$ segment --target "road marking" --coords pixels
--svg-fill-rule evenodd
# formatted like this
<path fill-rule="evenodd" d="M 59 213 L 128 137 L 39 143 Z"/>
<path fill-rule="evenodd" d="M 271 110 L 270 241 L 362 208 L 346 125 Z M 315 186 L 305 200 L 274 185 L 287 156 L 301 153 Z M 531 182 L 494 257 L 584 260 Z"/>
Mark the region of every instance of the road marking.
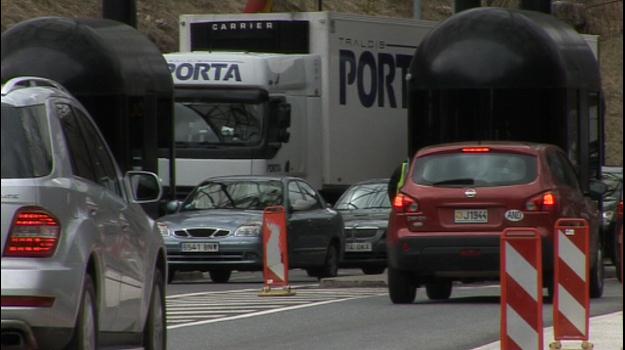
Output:
<path fill-rule="evenodd" d="M 258 289 L 253 289 L 195 293 L 176 295 L 167 297 L 167 314 L 168 324 L 167 329 L 172 329 L 240 319 L 259 316 L 340 302 L 374 296 L 380 296 L 388 294 L 386 288 L 350 288 L 348 289 L 297 289 L 297 296 L 275 297 L 258 297 Z"/>

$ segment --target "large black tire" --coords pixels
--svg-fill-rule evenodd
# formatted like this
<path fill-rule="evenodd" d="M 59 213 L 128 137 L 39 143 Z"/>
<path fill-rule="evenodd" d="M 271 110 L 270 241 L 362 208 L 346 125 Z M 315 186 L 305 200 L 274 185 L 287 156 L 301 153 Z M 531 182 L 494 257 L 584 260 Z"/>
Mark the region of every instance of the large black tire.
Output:
<path fill-rule="evenodd" d="M 328 248 L 324 264 L 318 276 L 320 278 L 335 277 L 338 275 L 339 261 L 339 252 L 337 247 L 335 244 L 331 244 Z"/>
<path fill-rule="evenodd" d="M 98 333 L 98 322 L 96 302 L 96 294 L 94 285 L 90 275 L 85 275 L 80 305 L 75 327 L 73 337 L 68 347 L 70 349 L 93 350 L 97 349 Z"/>
<path fill-rule="evenodd" d="M 384 267 L 379 267 L 375 266 L 377 267 L 363 267 L 362 270 L 364 274 L 371 275 L 382 274 L 386 268 Z"/>
<path fill-rule="evenodd" d="M 591 267 L 590 274 L 590 298 L 601 298 L 603 294 L 604 288 L 604 281 L 605 269 L 603 261 L 603 256 L 602 249 L 598 249 L 596 259 L 594 263 Z"/>
<path fill-rule="evenodd" d="M 416 296 L 416 285 L 414 276 L 408 272 L 395 269 L 389 266 L 388 269 L 388 284 L 390 299 L 395 304 L 408 304 L 413 302 Z"/>
<path fill-rule="evenodd" d="M 144 328 L 143 335 L 144 339 L 143 342 L 145 350 L 161 350 L 166 349 L 166 318 L 163 279 L 160 270 L 157 269 L 155 272 L 147 318 Z"/>
<path fill-rule="evenodd" d="M 451 296 L 452 290 L 452 281 L 437 281 L 435 282 L 431 282 L 426 284 L 426 294 L 430 300 L 447 300 Z"/>
<path fill-rule="evenodd" d="M 229 270 L 210 270 L 209 273 L 211 280 L 216 283 L 227 283 L 229 280 L 231 276 L 231 271 Z"/>

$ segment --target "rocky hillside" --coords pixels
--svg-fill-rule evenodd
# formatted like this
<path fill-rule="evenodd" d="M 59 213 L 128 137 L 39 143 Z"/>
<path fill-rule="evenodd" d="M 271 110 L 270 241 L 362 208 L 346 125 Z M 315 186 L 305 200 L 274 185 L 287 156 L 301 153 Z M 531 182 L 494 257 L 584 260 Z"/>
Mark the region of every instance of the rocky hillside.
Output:
<path fill-rule="evenodd" d="M 622 125 L 623 115 L 622 109 L 623 103 L 622 93 L 623 81 L 623 0 L 552 0 L 555 15 L 571 24 L 580 32 L 600 35 L 600 58 L 607 109 L 606 113 L 607 165 L 623 165 Z M 215 1 L 207 0 L 136 0 L 138 29 L 144 33 L 165 52 L 176 51 L 178 44 L 178 18 L 179 14 L 198 13 L 241 13 L 245 6 L 246 0 Z M 43 16 L 101 17 L 101 0 L 1 0 L 1 27 L 3 31 L 16 23 L 26 19 Z M 324 10 L 381 16 L 400 17 L 412 17 L 412 0 L 326 0 L 321 2 Z M 451 15 L 453 11 L 453 0 L 421 0 L 423 5 L 422 18 L 430 20 L 442 20 Z M 273 0 L 273 11 L 278 12 L 303 11 L 317 11 L 320 0 Z M 519 0 L 482 0 L 482 6 L 518 7 Z"/>

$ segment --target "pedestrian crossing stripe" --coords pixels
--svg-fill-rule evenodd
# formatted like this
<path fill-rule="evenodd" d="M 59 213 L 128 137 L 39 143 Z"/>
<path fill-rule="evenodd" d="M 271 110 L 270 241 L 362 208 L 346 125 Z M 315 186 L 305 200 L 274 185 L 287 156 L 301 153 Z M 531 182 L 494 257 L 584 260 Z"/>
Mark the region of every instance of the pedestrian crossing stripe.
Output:
<path fill-rule="evenodd" d="M 388 291 L 384 288 L 350 288 L 348 289 L 298 289 L 297 296 L 264 298 L 257 295 L 258 290 L 238 290 L 196 293 L 170 296 L 166 298 L 167 302 L 167 328 L 172 329 L 257 316 L 315 306 L 368 297 L 386 295 Z"/>

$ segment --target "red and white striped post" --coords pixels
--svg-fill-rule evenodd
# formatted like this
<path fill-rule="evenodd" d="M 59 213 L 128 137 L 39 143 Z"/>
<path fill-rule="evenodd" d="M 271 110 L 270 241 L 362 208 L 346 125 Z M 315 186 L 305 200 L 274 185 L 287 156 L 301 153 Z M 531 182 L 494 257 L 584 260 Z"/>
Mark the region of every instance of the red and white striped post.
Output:
<path fill-rule="evenodd" d="M 543 345 L 542 290 L 542 248 L 540 234 L 536 228 L 508 228 L 502 233 L 500 243 L 500 270 L 501 298 L 501 330 L 500 341 L 502 350 L 521 350 L 542 349 Z"/>
<path fill-rule="evenodd" d="M 589 225 L 585 219 L 573 219 L 566 218 L 557 220 L 554 230 L 555 239 L 554 250 L 554 301 L 553 305 L 554 335 L 556 342 L 551 344 L 551 348 L 560 349 L 559 340 L 583 340 L 582 348 L 586 349 L 590 344 L 586 342 L 589 336 L 589 277 L 590 256 Z"/>
<path fill-rule="evenodd" d="M 264 286 L 259 296 L 285 296 L 296 295 L 291 289 L 288 280 L 288 275 L 289 267 L 288 256 L 286 211 L 284 207 L 280 206 L 268 207 L 264 210 L 263 217 L 262 233 L 263 237 L 263 268 Z"/>

